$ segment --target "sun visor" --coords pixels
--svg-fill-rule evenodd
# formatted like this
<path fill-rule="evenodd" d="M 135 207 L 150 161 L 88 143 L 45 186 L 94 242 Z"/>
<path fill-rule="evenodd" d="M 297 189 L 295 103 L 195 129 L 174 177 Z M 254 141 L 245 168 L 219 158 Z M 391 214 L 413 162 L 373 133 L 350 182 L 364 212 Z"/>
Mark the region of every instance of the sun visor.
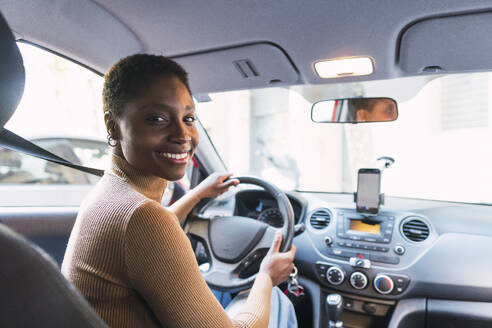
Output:
<path fill-rule="evenodd" d="M 289 59 L 281 49 L 275 45 L 264 43 L 254 44 L 206 52 L 190 55 L 171 57 L 179 63 L 189 72 L 190 85 L 193 93 L 204 93 L 243 89 L 259 88 L 271 86 L 278 86 L 296 83 L 299 78 L 297 71 Z"/>
<path fill-rule="evenodd" d="M 403 71 L 410 73 L 429 72 L 455 72 L 485 70 L 492 70 L 492 44 L 489 40 L 492 29 L 492 12 L 486 12 L 428 19 L 417 23 L 408 28 L 403 34 L 401 38 L 399 56 L 399 65 Z"/>
<path fill-rule="evenodd" d="M 12 33 L 3 16 L 0 14 L 0 92 L 0 130 L 10 118 L 13 114 L 19 103 L 24 90 L 25 78 L 25 73 L 21 54 L 17 46 Z"/>

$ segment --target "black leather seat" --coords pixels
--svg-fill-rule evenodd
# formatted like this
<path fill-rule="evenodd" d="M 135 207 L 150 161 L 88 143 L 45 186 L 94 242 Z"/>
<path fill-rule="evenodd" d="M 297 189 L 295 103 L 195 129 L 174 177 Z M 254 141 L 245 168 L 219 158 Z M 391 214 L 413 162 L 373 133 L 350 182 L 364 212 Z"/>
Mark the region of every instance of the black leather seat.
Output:
<path fill-rule="evenodd" d="M 44 252 L 21 236 L 0 223 L 0 327 L 108 327 L 75 288 L 63 277 L 54 261 Z M 0 133 L 4 125 L 14 112 L 22 96 L 25 80 L 25 74 L 21 55 L 10 30 L 2 15 L 0 15 Z"/>

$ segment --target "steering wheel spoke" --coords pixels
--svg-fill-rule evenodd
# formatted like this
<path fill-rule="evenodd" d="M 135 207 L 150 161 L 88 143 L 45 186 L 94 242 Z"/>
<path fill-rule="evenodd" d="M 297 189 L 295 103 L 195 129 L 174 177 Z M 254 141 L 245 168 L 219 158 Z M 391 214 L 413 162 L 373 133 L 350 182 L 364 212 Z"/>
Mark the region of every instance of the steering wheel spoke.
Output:
<path fill-rule="evenodd" d="M 276 229 L 270 226 L 268 226 L 263 236 L 256 246 L 257 249 L 267 248 L 268 249 L 271 247 L 273 240 L 275 236 L 276 231 L 280 230 L 278 229 Z"/>
<path fill-rule="evenodd" d="M 206 218 L 195 217 L 189 220 L 191 221 L 187 223 L 185 227 L 185 233 L 191 234 L 196 236 L 204 240 L 208 243 L 208 233 L 209 229 L 210 219 Z"/>

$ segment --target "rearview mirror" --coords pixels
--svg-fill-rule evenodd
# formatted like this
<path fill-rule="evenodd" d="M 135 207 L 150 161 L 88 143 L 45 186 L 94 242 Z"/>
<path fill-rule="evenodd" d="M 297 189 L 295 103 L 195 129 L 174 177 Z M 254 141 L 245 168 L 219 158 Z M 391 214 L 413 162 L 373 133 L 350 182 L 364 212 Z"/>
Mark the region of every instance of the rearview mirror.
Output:
<path fill-rule="evenodd" d="M 314 103 L 311 110 L 311 118 L 313 122 L 322 123 L 351 123 L 374 122 L 384 122 L 397 120 L 398 114 L 398 110 L 396 101 L 390 98 L 347 98 L 345 99 L 325 100 Z"/>

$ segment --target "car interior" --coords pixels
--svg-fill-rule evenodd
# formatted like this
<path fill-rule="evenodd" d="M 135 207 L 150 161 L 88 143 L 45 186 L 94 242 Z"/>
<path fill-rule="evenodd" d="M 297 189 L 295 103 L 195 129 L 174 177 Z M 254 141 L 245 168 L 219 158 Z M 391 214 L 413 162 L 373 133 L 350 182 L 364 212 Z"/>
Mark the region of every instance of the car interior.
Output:
<path fill-rule="evenodd" d="M 61 274 L 59 269 L 80 202 L 105 170 L 104 132 L 96 125 L 80 128 L 88 136 L 61 135 L 54 127 L 66 124 L 71 130 L 99 109 L 57 93 L 66 111 L 77 108 L 68 124 L 63 116 L 48 116 L 51 104 L 34 106 L 50 96 L 45 88 L 36 93 L 28 91 L 34 80 L 29 47 L 67 60 L 100 80 L 117 60 L 135 53 L 162 54 L 180 63 L 188 73 L 199 120 L 200 143 L 184 179 L 170 185 L 164 206 L 170 204 L 213 172 L 232 172 L 242 183 L 217 198 L 200 201 L 183 223 L 206 283 L 220 295 L 235 294 L 250 287 L 276 231 L 283 232 L 283 251 L 295 244 L 297 276 L 280 286 L 294 303 L 299 327 L 375 328 L 380 327 L 492 327 L 492 188 L 492 44 L 487 39 L 492 27 L 492 2 L 484 0 L 462 1 L 354 1 L 185 1 L 75 0 L 22 1 L 0 0 L 0 155 L 0 326 L 101 327 L 107 326 L 89 304 Z M 64 64 L 49 64 L 64 76 L 57 88 L 72 80 Z M 95 98 L 100 98 L 98 82 L 89 81 Z M 37 158 L 43 165 L 26 163 L 24 156 Z M 32 137 L 26 132 L 41 133 L 47 137 Z M 21 114 L 29 106 L 34 112 Z"/>

